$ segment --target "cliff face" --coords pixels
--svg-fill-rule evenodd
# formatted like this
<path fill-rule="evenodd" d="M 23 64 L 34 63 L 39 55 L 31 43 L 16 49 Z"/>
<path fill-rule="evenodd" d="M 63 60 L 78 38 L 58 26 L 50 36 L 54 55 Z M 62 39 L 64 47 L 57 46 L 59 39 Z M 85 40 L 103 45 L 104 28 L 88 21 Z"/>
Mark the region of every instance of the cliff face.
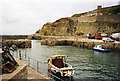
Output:
<path fill-rule="evenodd" d="M 120 32 L 120 11 L 116 10 L 120 8 L 120 6 L 115 6 L 117 7 L 109 7 L 108 9 L 106 8 L 103 9 L 98 11 L 94 10 L 93 11 L 80 14 L 76 14 L 71 17 L 67 18 L 62 18 L 52 23 L 48 23 L 44 24 L 44 25 L 41 30 L 37 31 L 36 34 L 37 36 L 37 34 L 42 35 L 51 35 L 55 36 L 60 35 L 86 35 L 90 33 L 92 33 L 94 35 L 96 33 L 106 33 L 110 34 L 114 32 Z M 113 12 L 114 10 L 114 14 Z"/>
<path fill-rule="evenodd" d="M 71 35 L 73 33 L 74 25 L 74 21 L 72 19 L 68 18 L 62 18 L 52 23 L 48 23 L 44 25 L 40 31 L 40 34 L 43 35 Z"/>

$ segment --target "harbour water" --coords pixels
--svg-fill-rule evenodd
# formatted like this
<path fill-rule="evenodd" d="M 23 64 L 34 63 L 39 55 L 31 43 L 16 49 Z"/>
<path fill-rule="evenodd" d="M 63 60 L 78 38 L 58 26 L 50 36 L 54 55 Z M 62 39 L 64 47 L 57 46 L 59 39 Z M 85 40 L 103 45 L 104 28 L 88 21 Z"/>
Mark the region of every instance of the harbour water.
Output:
<path fill-rule="evenodd" d="M 76 79 L 119 79 L 120 75 L 119 74 L 120 70 L 119 66 L 120 64 L 119 60 L 120 54 L 115 52 L 108 52 L 106 53 L 94 51 L 91 49 L 79 47 L 69 46 L 53 46 L 41 45 L 41 41 L 39 40 L 32 40 L 32 48 L 20 49 L 18 49 L 22 51 L 22 53 L 26 53 L 26 55 L 39 61 L 40 61 L 39 70 L 42 73 L 46 75 L 48 75 L 48 71 L 47 62 L 49 58 L 53 55 L 59 54 L 66 55 L 67 57 L 67 62 L 72 65 L 75 69 L 75 73 L 73 77 L 74 81 Z"/>

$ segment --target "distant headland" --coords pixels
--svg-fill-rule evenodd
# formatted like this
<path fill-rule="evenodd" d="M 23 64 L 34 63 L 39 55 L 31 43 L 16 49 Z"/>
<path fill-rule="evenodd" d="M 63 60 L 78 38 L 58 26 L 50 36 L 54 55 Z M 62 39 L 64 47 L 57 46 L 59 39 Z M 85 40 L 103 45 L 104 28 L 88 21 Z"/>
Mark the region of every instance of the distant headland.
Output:
<path fill-rule="evenodd" d="M 70 17 L 64 18 L 59 19 L 52 23 L 47 23 L 43 25 L 42 29 L 35 31 L 37 32 L 33 35 L 36 36 L 42 35 L 47 36 L 72 36 L 76 35 L 81 36 L 85 36 L 90 33 L 93 35 L 101 33 L 107 33 L 108 35 L 112 35 L 110 34 L 120 32 L 120 5 L 113 6 L 101 8 L 103 7 L 100 4 L 99 6 L 98 4 L 97 9 L 90 11 L 78 14 L 76 14 Z"/>

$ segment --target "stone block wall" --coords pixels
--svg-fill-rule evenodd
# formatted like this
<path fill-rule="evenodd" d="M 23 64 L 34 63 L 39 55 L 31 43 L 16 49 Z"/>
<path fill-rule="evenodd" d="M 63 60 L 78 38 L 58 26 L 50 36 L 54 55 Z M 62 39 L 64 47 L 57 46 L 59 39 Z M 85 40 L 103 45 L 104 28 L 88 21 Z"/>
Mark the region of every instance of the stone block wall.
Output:
<path fill-rule="evenodd" d="M 11 78 L 12 79 L 27 79 L 28 77 L 27 78 L 28 73 L 27 70 L 27 66 L 25 66 L 25 67 L 20 70 L 22 71 L 19 71 L 16 75 Z M 10 81 L 11 81 L 11 80 L 10 79 Z"/>
<path fill-rule="evenodd" d="M 100 41 L 94 42 L 89 40 L 85 41 L 79 40 L 80 41 L 72 40 L 61 39 L 57 40 L 59 39 L 56 40 L 52 39 L 54 40 L 50 39 L 45 39 L 47 40 L 41 40 L 41 45 L 68 45 L 73 46 L 82 47 L 91 48 L 91 49 L 96 45 L 103 45 L 101 46 L 105 49 L 109 49 L 113 51 L 120 51 L 120 44 L 118 43 L 112 43 L 106 42 L 108 43 L 102 42 L 98 42 Z"/>
<path fill-rule="evenodd" d="M 6 45 L 10 47 L 14 44 L 13 43 L 19 48 L 26 48 L 24 47 L 28 48 L 31 48 L 32 45 L 30 44 L 33 43 L 29 40 L 3 40 L 2 42 L 2 46 Z"/>

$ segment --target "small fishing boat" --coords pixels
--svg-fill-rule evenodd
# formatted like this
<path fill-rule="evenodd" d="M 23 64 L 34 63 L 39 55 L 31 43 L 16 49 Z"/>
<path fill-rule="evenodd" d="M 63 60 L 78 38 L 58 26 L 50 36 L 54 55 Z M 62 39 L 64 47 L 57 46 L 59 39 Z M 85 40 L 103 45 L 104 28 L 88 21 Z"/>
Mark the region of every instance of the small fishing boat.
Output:
<path fill-rule="evenodd" d="M 96 39 L 102 39 L 103 37 L 107 37 L 105 36 L 95 36 Z"/>
<path fill-rule="evenodd" d="M 110 52 L 110 50 L 108 49 L 103 49 L 101 45 L 96 45 L 93 49 L 93 50 L 103 52 Z"/>
<path fill-rule="evenodd" d="M 52 73 L 56 75 L 58 77 L 68 77 L 72 78 L 74 74 L 74 69 L 70 64 L 66 63 L 65 56 L 63 55 L 54 55 L 56 56 L 52 56 L 48 61 L 48 70 Z"/>

